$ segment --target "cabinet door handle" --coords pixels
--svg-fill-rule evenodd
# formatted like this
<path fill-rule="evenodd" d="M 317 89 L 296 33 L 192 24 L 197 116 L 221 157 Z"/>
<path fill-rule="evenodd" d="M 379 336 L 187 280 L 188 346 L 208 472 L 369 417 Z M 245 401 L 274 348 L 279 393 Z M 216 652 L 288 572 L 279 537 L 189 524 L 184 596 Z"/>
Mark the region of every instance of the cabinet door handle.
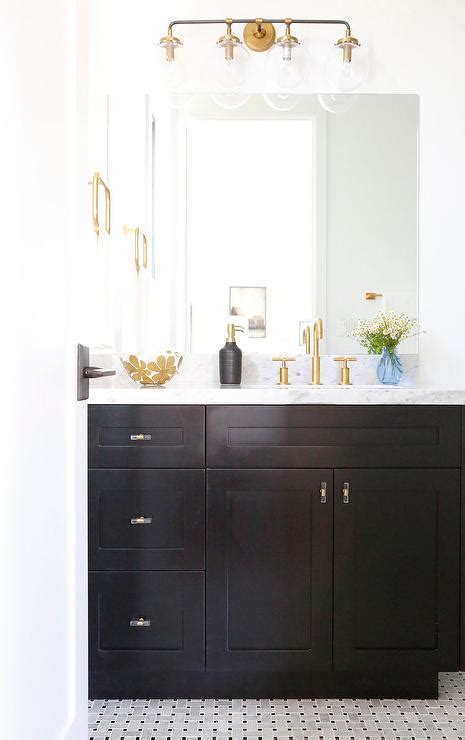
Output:
<path fill-rule="evenodd" d="M 139 276 L 140 266 L 140 251 L 139 247 L 140 239 L 140 227 L 131 227 L 126 224 L 123 227 L 123 233 L 126 235 L 133 233 L 134 235 L 134 259 L 137 276 Z"/>
<path fill-rule="evenodd" d="M 144 617 L 140 617 L 138 618 L 131 618 L 129 622 L 129 626 L 133 628 L 150 627 L 151 625 L 151 620 Z"/>
<path fill-rule="evenodd" d="M 350 485 L 348 482 L 344 482 L 343 485 L 342 491 L 343 497 L 343 504 L 349 504 L 350 500 Z"/>
<path fill-rule="evenodd" d="M 152 436 L 153 435 L 149 434 L 137 433 L 139 434 L 131 434 L 130 437 L 130 441 L 150 441 L 152 440 Z"/>
<path fill-rule="evenodd" d="M 92 180 L 88 182 L 92 185 L 92 218 L 94 230 L 98 238 L 100 233 L 99 214 L 99 187 L 101 184 L 105 192 L 105 229 L 109 235 L 111 231 L 111 191 L 97 170 L 94 174 Z"/>
<path fill-rule="evenodd" d="M 131 525 L 148 525 L 152 524 L 152 517 L 149 517 L 140 516 L 136 517 L 132 517 L 130 521 Z"/>
<path fill-rule="evenodd" d="M 325 482 L 321 482 L 320 485 L 320 503 L 325 504 L 327 501 L 327 483 Z"/>
<path fill-rule="evenodd" d="M 146 269 L 148 266 L 148 240 L 146 234 L 143 232 L 141 232 L 142 236 L 143 244 L 143 267 Z"/>

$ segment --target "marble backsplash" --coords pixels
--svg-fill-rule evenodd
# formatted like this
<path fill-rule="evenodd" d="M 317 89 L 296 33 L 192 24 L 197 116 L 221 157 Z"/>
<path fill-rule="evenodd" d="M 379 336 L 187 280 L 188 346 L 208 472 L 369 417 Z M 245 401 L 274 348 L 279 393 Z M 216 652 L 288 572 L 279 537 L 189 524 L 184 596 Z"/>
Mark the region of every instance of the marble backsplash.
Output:
<path fill-rule="evenodd" d="M 170 386 L 186 387 L 215 386 L 219 385 L 218 353 L 210 354 L 191 354 L 185 356 L 179 372 L 170 382 Z M 273 362 L 270 355 L 254 353 L 243 354 L 242 385 L 275 385 L 279 376 L 279 362 Z M 98 379 L 98 388 L 131 388 L 135 385 L 122 366 L 119 353 L 91 353 L 90 365 L 116 369 L 116 376 Z M 353 385 L 377 385 L 376 368 L 379 356 L 357 355 L 357 361 L 351 364 L 351 380 Z M 298 355 L 295 362 L 289 362 L 289 383 L 298 385 L 307 384 L 311 382 L 311 357 L 307 355 Z M 331 355 L 321 355 L 321 379 L 323 384 L 333 385 L 338 383 L 340 363 L 336 363 Z M 417 380 L 419 363 L 418 355 L 401 355 L 404 372 L 402 386 L 414 386 Z M 155 358 L 142 358 L 149 361 Z"/>

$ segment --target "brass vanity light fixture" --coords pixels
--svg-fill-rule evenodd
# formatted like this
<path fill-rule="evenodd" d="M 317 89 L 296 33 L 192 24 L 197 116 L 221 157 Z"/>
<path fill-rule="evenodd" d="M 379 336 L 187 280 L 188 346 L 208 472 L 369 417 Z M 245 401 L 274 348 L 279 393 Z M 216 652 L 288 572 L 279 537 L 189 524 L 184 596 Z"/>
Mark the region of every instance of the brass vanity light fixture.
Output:
<path fill-rule="evenodd" d="M 302 25 L 341 25 L 345 27 L 345 35 L 336 41 L 334 46 L 342 51 L 342 62 L 347 65 L 351 63 L 353 50 L 361 45 L 358 39 L 352 36 L 349 22 L 341 19 L 244 18 L 228 18 L 224 19 L 200 19 L 190 20 L 184 19 L 171 21 L 168 27 L 167 35 L 161 38 L 159 44 L 165 51 L 167 62 L 175 62 L 175 50 L 182 45 L 181 40 L 173 35 L 173 27 L 181 26 L 226 24 L 226 33 L 216 42 L 224 48 L 225 59 L 230 62 L 235 62 L 235 49 L 242 46 L 242 40 L 232 32 L 232 25 L 244 25 L 243 36 L 243 41 L 246 47 L 252 51 L 261 53 L 270 50 L 274 45 L 282 48 L 284 61 L 290 61 L 292 57 L 292 49 L 300 45 L 298 38 L 291 31 L 291 26 Z M 285 24 L 284 34 L 276 38 L 275 24 Z"/>
<path fill-rule="evenodd" d="M 92 221 L 94 230 L 98 238 L 100 233 L 99 212 L 99 188 L 101 185 L 104 189 L 105 195 L 105 230 L 109 235 L 111 231 L 111 193 L 110 189 L 103 179 L 97 170 L 88 184 L 92 184 Z"/>

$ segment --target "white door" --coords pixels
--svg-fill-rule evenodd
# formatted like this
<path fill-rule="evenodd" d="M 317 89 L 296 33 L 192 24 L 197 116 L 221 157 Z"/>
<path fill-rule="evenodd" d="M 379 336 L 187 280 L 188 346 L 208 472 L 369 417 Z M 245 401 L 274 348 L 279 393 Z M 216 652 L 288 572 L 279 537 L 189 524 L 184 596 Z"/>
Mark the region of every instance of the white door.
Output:
<path fill-rule="evenodd" d="M 86 57 L 86 1 L 48 0 L 46 8 L 35 0 L 14 0 L 0 5 L 0 27 L 5 29 L 0 46 L 0 83 L 2 91 L 0 138 L 2 225 L 0 315 L 2 402 L 0 432 L 0 642 L 0 698 L 1 736 L 10 740 L 84 740 L 87 736 L 87 635 L 86 489 L 86 402 L 76 402 L 75 348 L 77 341 L 87 343 L 79 328 L 79 302 L 86 299 L 86 285 L 72 279 L 85 235 L 84 223 L 90 209 L 88 175 L 79 168 L 80 119 L 85 118 L 86 76 L 80 66 Z"/>

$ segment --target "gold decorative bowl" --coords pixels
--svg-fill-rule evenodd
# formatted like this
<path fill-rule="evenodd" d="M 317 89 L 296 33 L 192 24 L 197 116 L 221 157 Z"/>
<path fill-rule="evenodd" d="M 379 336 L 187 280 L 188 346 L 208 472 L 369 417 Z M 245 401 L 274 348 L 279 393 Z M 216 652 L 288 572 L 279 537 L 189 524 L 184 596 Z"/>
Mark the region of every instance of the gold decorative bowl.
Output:
<path fill-rule="evenodd" d="M 182 355 L 176 352 L 168 351 L 157 356 L 155 360 L 149 361 L 145 361 L 139 358 L 135 355 L 129 355 L 120 358 L 123 366 L 128 374 L 134 382 L 139 383 L 144 386 L 161 386 L 171 380 L 178 371 L 183 359 Z"/>

